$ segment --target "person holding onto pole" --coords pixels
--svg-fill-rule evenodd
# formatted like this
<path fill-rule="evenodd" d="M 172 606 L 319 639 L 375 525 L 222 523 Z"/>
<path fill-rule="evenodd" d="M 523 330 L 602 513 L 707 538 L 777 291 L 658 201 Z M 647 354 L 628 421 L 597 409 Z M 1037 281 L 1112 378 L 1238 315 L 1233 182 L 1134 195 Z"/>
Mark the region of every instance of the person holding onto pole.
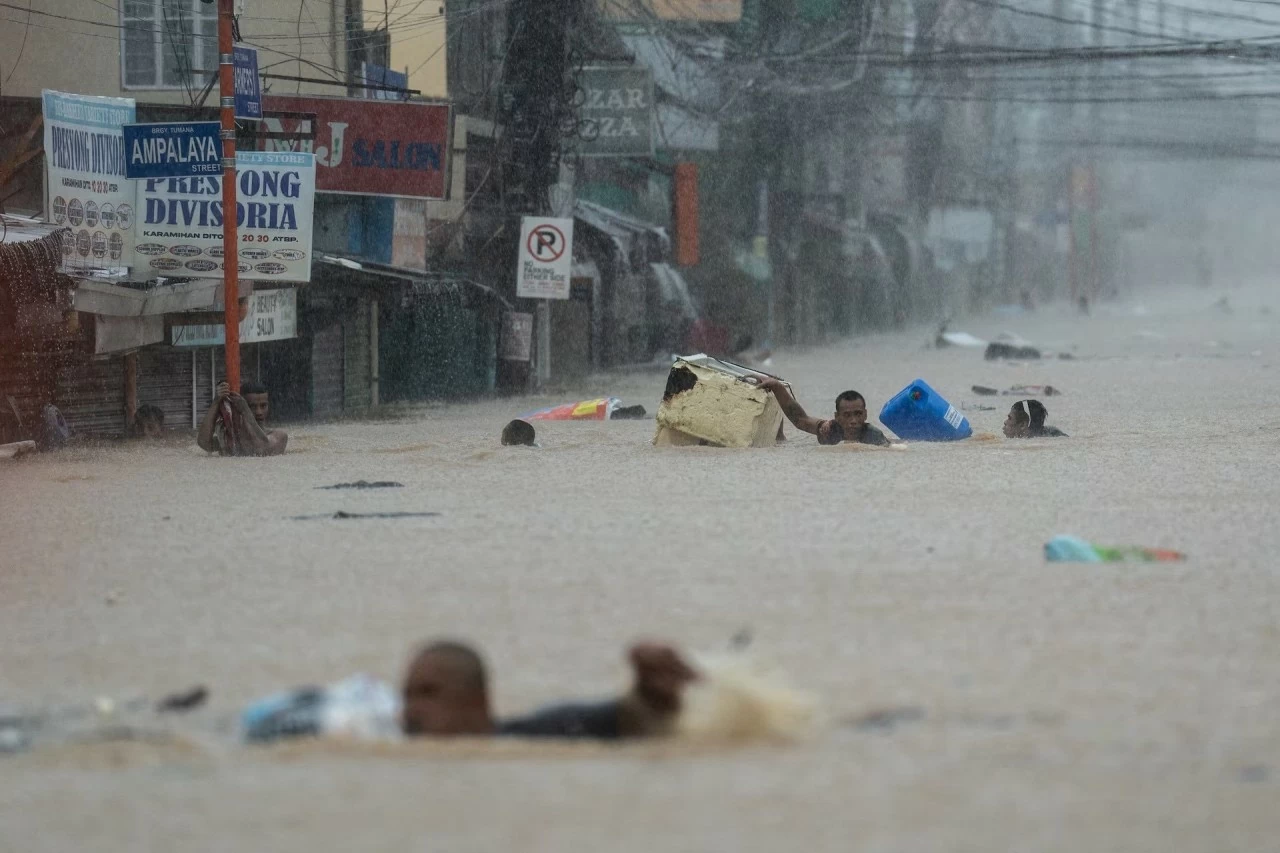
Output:
<path fill-rule="evenodd" d="M 284 454 L 289 438 L 283 430 L 265 428 L 270 409 L 269 394 L 265 387 L 256 383 L 243 384 L 241 394 L 233 394 L 228 383 L 222 381 L 217 387 L 214 400 L 201 424 L 197 438 L 199 446 L 207 452 L 228 456 L 271 456 Z"/>

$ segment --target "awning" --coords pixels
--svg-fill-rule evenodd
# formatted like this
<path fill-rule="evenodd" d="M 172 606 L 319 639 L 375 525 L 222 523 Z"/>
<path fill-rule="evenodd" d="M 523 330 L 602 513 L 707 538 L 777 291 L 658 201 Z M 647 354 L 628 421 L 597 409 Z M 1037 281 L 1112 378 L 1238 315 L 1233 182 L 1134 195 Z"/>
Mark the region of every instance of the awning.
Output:
<path fill-rule="evenodd" d="M 575 204 L 574 219 L 608 236 L 632 269 L 640 269 L 642 264 L 670 256 L 671 242 L 664 229 L 640 219 L 586 200 L 578 200 Z"/>
<path fill-rule="evenodd" d="M 326 279 L 338 282 L 350 282 L 354 275 L 359 283 L 359 277 L 364 277 L 364 283 L 371 286 L 386 285 L 397 285 L 406 286 L 417 292 L 435 295 L 462 287 L 466 287 L 498 302 L 509 310 L 514 310 L 514 306 L 494 288 L 455 273 L 444 271 L 428 271 L 317 253 L 313 261 L 313 282 L 322 284 Z"/>
<path fill-rule="evenodd" d="M 697 319 L 698 313 L 690 295 L 687 283 L 676 269 L 665 263 L 655 263 L 650 265 L 658 285 L 658 291 L 663 304 L 676 307 L 683 318 L 691 321 Z"/>
<path fill-rule="evenodd" d="M 74 299 L 74 306 L 77 311 L 115 317 L 139 317 L 191 311 L 220 311 L 223 303 L 223 283 L 216 279 L 200 279 L 171 284 L 160 284 L 147 288 L 117 284 L 91 279 L 78 279 Z M 244 298 L 254 293 L 253 281 L 239 281 L 239 297 Z"/>

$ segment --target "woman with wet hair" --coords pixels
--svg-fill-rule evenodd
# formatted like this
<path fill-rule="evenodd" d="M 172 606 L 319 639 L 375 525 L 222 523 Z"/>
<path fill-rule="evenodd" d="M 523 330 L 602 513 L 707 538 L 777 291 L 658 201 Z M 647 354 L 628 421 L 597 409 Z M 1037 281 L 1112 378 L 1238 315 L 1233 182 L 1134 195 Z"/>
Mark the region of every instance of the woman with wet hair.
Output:
<path fill-rule="evenodd" d="M 1003 426 L 1004 435 L 1009 438 L 1067 437 L 1065 433 L 1055 427 L 1045 425 L 1048 410 L 1037 400 L 1030 399 L 1014 403 Z"/>

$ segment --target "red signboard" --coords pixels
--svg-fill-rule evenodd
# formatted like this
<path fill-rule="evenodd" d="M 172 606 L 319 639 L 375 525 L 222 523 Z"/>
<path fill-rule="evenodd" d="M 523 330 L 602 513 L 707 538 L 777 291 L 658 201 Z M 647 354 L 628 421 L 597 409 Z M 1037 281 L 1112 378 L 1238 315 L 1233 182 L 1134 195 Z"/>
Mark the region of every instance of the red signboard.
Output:
<path fill-rule="evenodd" d="M 265 151 L 310 151 L 316 154 L 316 190 L 321 192 L 445 199 L 450 113 L 449 105 L 320 97 L 266 95 L 263 99 L 265 131 L 295 133 L 308 130 L 305 117 L 271 117 L 272 112 L 316 114 L 315 140 L 265 139 L 259 145 Z"/>

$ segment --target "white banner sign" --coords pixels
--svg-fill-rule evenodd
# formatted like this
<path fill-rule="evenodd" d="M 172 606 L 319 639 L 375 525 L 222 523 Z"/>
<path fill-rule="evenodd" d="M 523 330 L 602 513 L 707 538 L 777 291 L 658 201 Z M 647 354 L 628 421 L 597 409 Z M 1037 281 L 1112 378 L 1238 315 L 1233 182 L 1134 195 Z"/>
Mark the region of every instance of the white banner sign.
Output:
<path fill-rule="evenodd" d="M 258 281 L 310 281 L 315 181 L 315 155 L 305 153 L 237 152 L 237 243 L 240 275 Z M 222 278 L 223 254 L 222 176 L 137 180 L 138 238 L 134 249 L 136 273 L 158 276 L 198 278 Z"/>
<path fill-rule="evenodd" d="M 296 290 L 292 288 L 269 290 L 256 290 L 248 299 L 248 313 L 240 325 L 240 343 L 250 343 L 296 338 L 297 313 L 296 308 Z M 225 327 L 219 324 L 209 325 L 176 325 L 172 327 L 171 343 L 175 346 L 219 346 L 225 344 Z"/>
<path fill-rule="evenodd" d="M 573 220 L 566 218 L 523 217 L 517 276 L 517 296 L 523 298 L 558 299 L 566 300 L 570 298 L 570 282 L 572 262 Z"/>
<path fill-rule="evenodd" d="M 102 270 L 113 275 L 125 275 L 133 255 L 134 215 L 134 186 L 125 177 L 123 125 L 137 119 L 134 99 L 85 96 L 45 90 L 43 96 L 44 140 L 47 197 L 46 204 L 47 216 L 54 224 L 72 229 L 64 247 L 63 270 L 71 274 Z"/>

